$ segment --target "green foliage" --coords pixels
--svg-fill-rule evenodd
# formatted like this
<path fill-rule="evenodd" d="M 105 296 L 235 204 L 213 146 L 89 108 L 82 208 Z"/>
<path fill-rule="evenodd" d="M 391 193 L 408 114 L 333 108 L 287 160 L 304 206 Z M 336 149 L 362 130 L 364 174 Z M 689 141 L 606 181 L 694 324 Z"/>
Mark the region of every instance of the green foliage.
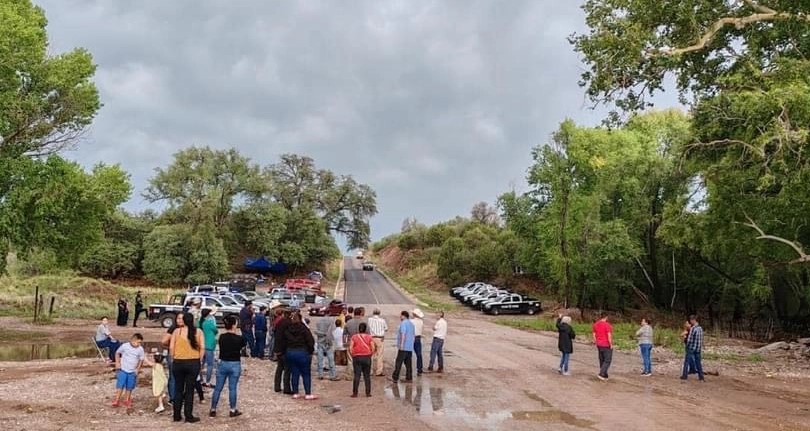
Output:
<path fill-rule="evenodd" d="M 280 204 L 289 211 L 300 209 L 313 212 L 324 221 L 327 231 L 346 236 L 349 249 L 367 247 L 370 233 L 369 218 L 377 213 L 375 192 L 367 185 L 358 183 L 350 176 L 339 176 L 329 170 L 317 169 L 312 158 L 291 154 L 281 155 L 281 161 L 265 169 L 265 175 L 268 186 L 262 198 Z"/>
<path fill-rule="evenodd" d="M 0 69 L 0 159 L 8 158 L 15 159 L 28 154 L 50 154 L 73 142 L 78 135 L 91 121 L 100 106 L 97 89 L 91 80 L 96 68 L 87 50 L 79 49 L 53 56 L 47 55 L 48 41 L 46 30 L 47 21 L 41 8 L 34 6 L 30 0 L 5 1 L 0 6 L 0 58 L 2 62 Z M 0 183 L 0 198 L 3 188 Z"/>
<path fill-rule="evenodd" d="M 160 225 L 147 235 L 144 241 L 144 251 L 143 270 L 146 278 L 158 284 L 168 285 L 181 283 L 189 273 L 188 252 L 188 246 L 186 241 L 190 236 L 190 229 L 184 225 Z"/>
<path fill-rule="evenodd" d="M 137 267 L 139 250 L 131 244 L 125 243 L 116 243 L 109 240 L 105 240 L 88 249 L 79 262 L 79 268 L 83 273 L 106 278 L 117 278 L 123 276 L 129 276 L 134 274 Z"/>
<path fill-rule="evenodd" d="M 56 156 L 52 156 L 44 160 L 20 159 L 14 164 L 14 184 L 0 204 L 0 225 L 7 226 L 7 234 L 11 243 L 24 259 L 33 248 L 52 250 L 62 267 L 75 267 L 83 251 L 95 245 L 102 238 L 102 227 L 105 220 L 129 195 L 130 187 L 128 176 L 117 166 L 96 166 L 91 174 L 86 173 L 79 165 Z"/>
<path fill-rule="evenodd" d="M 583 6 L 589 30 L 587 34 L 574 35 L 570 40 L 576 51 L 582 55 L 589 69 L 582 74 L 582 85 L 587 87 L 587 94 L 594 101 L 613 101 L 622 110 L 636 110 L 650 105 L 645 97 L 658 90 L 663 90 L 666 75 L 674 75 L 681 97 L 690 93 L 697 100 L 711 96 L 724 86 L 724 77 L 747 74 L 753 70 L 771 69 L 773 59 L 805 59 L 810 22 L 806 19 L 810 4 L 807 0 L 772 0 L 765 2 L 721 2 L 710 0 L 668 0 L 656 2 L 643 2 L 624 0 L 587 0 Z M 758 4 L 767 3 L 767 7 Z"/>

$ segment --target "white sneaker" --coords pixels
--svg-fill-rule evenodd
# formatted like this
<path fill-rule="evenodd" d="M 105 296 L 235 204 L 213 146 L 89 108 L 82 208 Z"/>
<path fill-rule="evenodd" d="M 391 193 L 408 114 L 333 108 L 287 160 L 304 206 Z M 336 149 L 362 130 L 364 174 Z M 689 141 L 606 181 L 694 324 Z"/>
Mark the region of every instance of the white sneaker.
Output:
<path fill-rule="evenodd" d="M 566 371 L 561 374 L 564 376 L 571 376 L 571 373 L 568 371 Z"/>
<path fill-rule="evenodd" d="M 156 413 L 160 413 L 166 410 L 164 406 L 159 406 L 153 411 Z"/>

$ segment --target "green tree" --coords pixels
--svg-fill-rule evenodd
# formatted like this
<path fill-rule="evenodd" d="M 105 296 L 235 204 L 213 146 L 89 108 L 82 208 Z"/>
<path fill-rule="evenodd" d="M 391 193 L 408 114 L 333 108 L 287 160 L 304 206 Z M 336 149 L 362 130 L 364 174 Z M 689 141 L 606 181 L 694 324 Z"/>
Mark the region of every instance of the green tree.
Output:
<path fill-rule="evenodd" d="M 165 169 L 158 168 L 143 196 L 150 202 L 166 201 L 169 205 L 169 211 L 178 222 L 203 223 L 210 220 L 219 230 L 225 226 L 234 207 L 235 200 L 246 197 L 250 194 L 260 193 L 262 185 L 258 166 L 252 164 L 235 149 L 223 150 L 215 150 L 208 147 L 192 147 L 176 152 L 172 165 Z"/>
<path fill-rule="evenodd" d="M 143 268 L 146 278 L 156 283 L 166 285 L 181 283 L 189 272 L 188 249 L 188 240 L 190 236 L 190 229 L 185 225 L 161 225 L 156 227 L 146 237 L 144 241 L 144 252 Z"/>
<path fill-rule="evenodd" d="M 664 89 L 666 75 L 672 74 L 683 99 L 690 93 L 695 101 L 711 96 L 724 87 L 724 78 L 736 75 L 748 75 L 757 71 L 773 70 L 783 60 L 803 60 L 807 57 L 810 3 L 805 0 L 756 0 L 734 1 L 688 0 L 649 2 L 622 0 L 587 0 L 583 6 L 590 31 L 586 34 L 575 35 L 570 39 L 576 50 L 582 55 L 589 68 L 582 75 L 582 85 L 587 87 L 587 95 L 596 102 L 615 102 L 620 109 L 632 111 L 651 105 L 647 96 Z"/>
<path fill-rule="evenodd" d="M 312 211 L 325 221 L 325 229 L 329 232 L 345 235 L 348 241 L 348 248 L 366 248 L 369 242 L 370 230 L 369 219 L 377 213 L 375 192 L 367 185 L 358 183 L 350 176 L 339 176 L 328 170 L 316 168 L 314 160 L 308 157 L 291 154 L 281 155 L 281 161 L 270 166 L 265 172 L 268 184 L 266 198 L 281 204 L 290 211 L 301 208 Z"/>
<path fill-rule="evenodd" d="M 35 248 L 52 250 L 61 264 L 66 267 L 76 267 L 81 253 L 101 240 L 103 223 L 116 208 L 128 198 L 131 188 L 128 177 L 118 166 L 97 165 L 89 175 L 79 165 L 56 156 L 50 156 L 46 160 L 20 159 L 16 164 L 15 181 L 12 189 L 0 203 L 0 216 L 6 220 L 0 224 L 10 227 L 10 244 L 24 256 L 27 252 Z"/>
<path fill-rule="evenodd" d="M 28 0 L 16 0 L 0 3 L 0 58 L 2 62 L 0 69 L 0 158 L 14 158 L 27 154 L 45 155 L 55 152 L 74 142 L 76 138 L 91 121 L 100 106 L 97 90 L 91 79 L 96 71 L 91 56 L 86 50 L 78 49 L 54 56 L 48 55 L 47 21 L 43 10 Z"/>

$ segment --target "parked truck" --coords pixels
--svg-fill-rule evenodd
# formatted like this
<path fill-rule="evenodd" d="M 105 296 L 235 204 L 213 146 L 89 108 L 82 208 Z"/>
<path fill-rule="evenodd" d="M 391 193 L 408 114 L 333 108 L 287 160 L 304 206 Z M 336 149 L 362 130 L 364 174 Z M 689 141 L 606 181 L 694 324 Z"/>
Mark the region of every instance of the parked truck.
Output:
<path fill-rule="evenodd" d="M 193 299 L 199 299 L 203 309 L 211 309 L 218 325 L 223 326 L 225 317 L 232 315 L 239 319 L 240 307 L 224 303 L 219 297 L 200 294 L 181 293 L 183 294 L 174 294 L 166 304 L 150 304 L 148 311 L 148 318 L 159 323 L 162 327 L 167 328 L 171 327 L 175 320 L 177 315 L 188 310 L 187 306 Z"/>

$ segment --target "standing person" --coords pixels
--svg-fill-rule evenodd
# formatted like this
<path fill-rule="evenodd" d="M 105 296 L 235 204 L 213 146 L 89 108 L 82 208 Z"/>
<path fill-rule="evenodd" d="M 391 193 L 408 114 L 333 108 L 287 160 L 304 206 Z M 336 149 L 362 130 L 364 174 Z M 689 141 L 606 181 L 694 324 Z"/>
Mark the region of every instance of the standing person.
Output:
<path fill-rule="evenodd" d="M 324 358 L 327 358 L 330 380 L 337 380 L 334 351 L 334 343 L 333 332 L 335 328 L 334 321 L 328 317 L 321 317 L 315 325 L 315 330 L 317 353 L 317 365 L 318 379 L 323 380 L 323 372 Z"/>
<path fill-rule="evenodd" d="M 274 342 L 274 355 L 276 358 L 276 366 L 274 378 L 274 391 L 277 393 L 282 392 L 289 395 L 292 395 L 291 382 L 291 377 L 290 368 L 286 360 L 286 346 L 284 334 L 287 328 L 291 323 L 289 310 L 284 310 L 281 319 L 276 326 L 274 330 L 276 335 Z"/>
<path fill-rule="evenodd" d="M 101 323 L 98 325 L 95 337 L 95 342 L 100 349 L 107 348 L 108 350 L 108 362 L 114 362 L 116 353 L 121 344 L 121 343 L 112 337 L 108 324 L 108 319 L 105 315 L 101 320 Z"/>
<path fill-rule="evenodd" d="M 395 362 L 395 368 L 392 377 L 393 383 L 398 383 L 401 369 L 404 362 L 406 372 L 405 382 L 413 382 L 412 367 L 412 358 L 414 341 L 415 339 L 413 323 L 409 320 L 410 314 L 406 311 L 402 311 L 400 317 L 401 321 L 397 333 L 397 346 L 398 350 Z"/>
<path fill-rule="evenodd" d="M 139 317 L 142 313 L 147 313 L 143 303 L 143 299 L 141 293 L 141 291 L 137 291 L 135 298 L 135 314 L 133 322 L 133 327 L 136 328 L 138 327 L 137 324 Z"/>
<path fill-rule="evenodd" d="M 305 395 L 305 400 L 314 400 L 318 398 L 317 396 L 312 394 L 311 381 L 311 362 L 315 341 L 312 334 L 303 322 L 300 313 L 296 312 L 292 314 L 291 323 L 285 327 L 283 336 L 286 349 L 285 360 L 291 371 L 291 387 L 293 395 L 293 399 L 297 399 L 301 398 L 299 391 L 300 380 L 303 380 Z"/>
<path fill-rule="evenodd" d="M 127 326 L 128 318 L 129 313 L 128 306 L 126 299 L 120 297 L 117 307 L 118 307 L 117 324 L 119 326 Z"/>
<path fill-rule="evenodd" d="M 597 347 L 600 369 L 597 376 L 600 380 L 605 381 L 609 378 L 608 372 L 612 361 L 612 351 L 613 340 L 612 327 L 608 321 L 607 313 L 603 312 L 600 319 L 592 326 L 593 334 L 593 340 Z"/>
<path fill-rule="evenodd" d="M 372 317 L 368 319 L 367 327 L 369 331 L 375 346 L 375 350 L 371 362 L 374 376 L 384 376 L 384 336 L 388 329 L 387 322 L 380 315 L 381 313 L 379 309 L 374 309 Z M 355 379 L 359 378 L 355 373 Z"/>
<path fill-rule="evenodd" d="M 686 355 L 681 378 L 683 380 L 687 380 L 688 376 L 689 364 L 693 365 L 700 381 L 705 381 L 704 374 L 702 367 L 702 359 L 701 354 L 703 346 L 703 331 L 699 324 L 698 319 L 696 315 L 690 315 L 689 320 L 691 328 L 686 341 Z"/>
<path fill-rule="evenodd" d="M 414 326 L 415 339 L 414 344 L 414 354 L 416 357 L 416 367 L 418 376 L 423 374 L 422 340 L 423 327 L 424 321 L 423 322 L 424 314 L 418 307 L 413 310 L 413 316 L 410 320 Z"/>
<path fill-rule="evenodd" d="M 349 349 L 353 358 L 354 375 L 353 380 L 352 393 L 351 397 L 355 399 L 358 395 L 359 384 L 361 373 L 364 380 L 366 397 L 371 397 L 371 373 L 372 357 L 376 352 L 376 345 L 371 336 L 367 334 L 367 323 L 361 323 L 358 329 L 358 333 L 352 336 L 349 345 Z"/>
<path fill-rule="evenodd" d="M 207 387 L 212 387 L 211 382 L 214 369 L 214 355 L 217 344 L 217 340 L 218 332 L 216 320 L 212 314 L 210 309 L 203 309 L 201 313 L 201 318 L 199 326 L 202 331 L 205 342 L 204 343 L 205 353 L 204 351 L 205 376 L 204 380 L 201 384 Z"/>
<path fill-rule="evenodd" d="M 688 320 L 684 322 L 683 330 L 680 335 L 681 339 L 684 344 L 685 352 L 686 354 L 686 345 L 688 336 L 691 330 L 691 325 Z M 694 374 L 696 373 L 693 362 L 688 362 L 688 374 Z M 686 355 L 685 358 L 686 361 Z"/>
<path fill-rule="evenodd" d="M 443 348 L 447 333 L 447 323 L 444 317 L 444 312 L 440 311 L 438 315 L 438 319 L 434 325 L 433 331 L 433 337 L 431 347 L 428 373 L 433 371 L 434 360 L 438 358 L 438 366 L 437 373 L 443 373 Z"/>
<path fill-rule="evenodd" d="M 652 376 L 651 353 L 653 346 L 653 329 L 646 318 L 642 318 L 640 327 L 635 334 L 639 347 L 643 365 L 642 376 Z"/>
<path fill-rule="evenodd" d="M 347 322 L 347 317 L 346 319 L 347 314 L 347 310 L 344 308 L 343 310 L 342 308 L 336 319 L 341 321 L 341 327 L 345 327 L 345 323 Z"/>
<path fill-rule="evenodd" d="M 347 358 L 346 347 L 344 343 L 343 330 L 343 321 L 340 319 L 335 319 L 335 328 L 332 333 L 333 339 L 335 361 L 336 365 L 347 365 Z"/>
<path fill-rule="evenodd" d="M 358 333 L 360 323 L 366 323 L 363 318 L 365 310 L 363 307 L 357 307 L 353 309 L 353 316 L 347 316 L 347 322 L 344 328 L 344 344 L 348 346 L 348 342 L 354 334 Z M 346 380 L 352 380 L 353 366 L 352 361 L 351 352 L 347 350 L 347 359 Z"/>
<path fill-rule="evenodd" d="M 275 349 L 276 329 L 279 323 L 283 318 L 283 311 L 280 307 L 281 303 L 276 300 L 272 300 L 269 306 L 273 313 L 273 318 L 271 322 L 269 322 L 269 336 L 270 334 L 268 346 L 269 358 L 272 362 L 276 360 L 274 353 Z"/>
<path fill-rule="evenodd" d="M 558 348 L 561 353 L 561 358 L 559 370 L 559 373 L 566 376 L 570 376 L 569 367 L 570 356 L 573 352 L 573 341 L 576 336 L 575 332 L 571 324 L 571 316 L 564 316 L 560 314 L 556 322 L 556 326 L 558 331 Z"/>
<path fill-rule="evenodd" d="M 246 343 L 243 337 L 236 333 L 237 325 L 236 318 L 232 315 L 226 317 L 224 322 L 226 331 L 219 339 L 219 364 L 217 368 L 217 378 L 209 413 L 209 417 L 216 417 L 217 406 L 226 380 L 228 381 L 229 399 L 229 417 L 236 417 L 242 414 L 237 408 L 237 392 L 238 384 L 241 373 L 241 350 L 245 347 Z"/>
<path fill-rule="evenodd" d="M 267 310 L 267 306 L 260 306 L 260 312 L 255 316 L 254 325 L 254 338 L 255 342 L 252 356 L 263 360 L 265 351 L 265 346 L 267 338 L 267 319 L 266 314 Z"/>
<path fill-rule="evenodd" d="M 123 393 L 124 400 L 124 404 L 128 409 L 132 407 L 132 393 L 136 386 L 137 374 L 139 373 L 145 358 L 145 353 L 141 344 L 143 340 L 143 336 L 139 333 L 134 333 L 129 342 L 120 346 L 116 352 L 115 368 L 116 370 L 116 393 L 111 407 L 118 407 L 120 399 Z"/>
<path fill-rule="evenodd" d="M 156 353 L 157 349 L 152 349 L 154 362 L 152 365 L 152 385 L 153 395 L 156 399 L 157 403 L 157 408 L 153 411 L 156 413 L 161 413 L 165 411 L 164 402 L 166 394 L 168 378 L 165 369 L 163 365 L 164 357 L 161 353 Z"/>
<path fill-rule="evenodd" d="M 254 313 L 252 307 L 252 301 L 248 300 L 244 304 L 239 314 L 239 320 L 242 337 L 245 339 L 248 353 L 252 355 L 254 350 L 255 342 L 253 330 L 254 324 Z"/>
<path fill-rule="evenodd" d="M 193 416 L 193 404 L 196 380 L 200 373 L 201 363 L 204 357 L 204 341 L 202 333 L 194 326 L 194 316 L 190 313 L 178 314 L 176 321 L 177 327 L 172 333 L 170 343 L 170 354 L 173 359 L 172 371 L 175 379 L 175 391 L 173 409 L 173 420 L 177 422 L 181 421 L 181 410 L 184 414 L 186 423 L 195 423 L 200 421 L 199 417 Z"/>

